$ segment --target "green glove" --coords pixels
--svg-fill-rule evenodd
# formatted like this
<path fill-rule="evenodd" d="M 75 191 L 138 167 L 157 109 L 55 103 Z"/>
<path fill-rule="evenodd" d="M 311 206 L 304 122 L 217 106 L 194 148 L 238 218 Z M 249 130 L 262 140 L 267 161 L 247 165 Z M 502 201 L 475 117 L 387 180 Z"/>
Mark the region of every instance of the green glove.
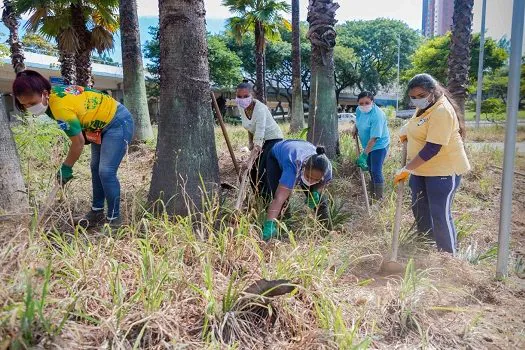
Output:
<path fill-rule="evenodd" d="M 363 152 L 362 152 L 356 161 L 356 165 L 364 171 L 368 171 L 368 167 L 367 162 L 368 155 Z"/>
<path fill-rule="evenodd" d="M 270 239 L 277 236 L 277 222 L 273 220 L 266 220 L 263 227 L 262 239 L 265 241 L 271 240 Z"/>
<path fill-rule="evenodd" d="M 62 164 L 62 165 L 56 176 L 57 177 L 57 181 L 62 185 L 64 185 L 73 178 L 73 171 L 72 167 L 64 164 Z"/>
<path fill-rule="evenodd" d="M 312 209 L 316 209 L 320 202 L 320 197 L 321 197 L 319 192 L 315 190 L 314 190 L 309 193 L 308 192 L 307 201 L 306 200 L 308 207 Z"/>

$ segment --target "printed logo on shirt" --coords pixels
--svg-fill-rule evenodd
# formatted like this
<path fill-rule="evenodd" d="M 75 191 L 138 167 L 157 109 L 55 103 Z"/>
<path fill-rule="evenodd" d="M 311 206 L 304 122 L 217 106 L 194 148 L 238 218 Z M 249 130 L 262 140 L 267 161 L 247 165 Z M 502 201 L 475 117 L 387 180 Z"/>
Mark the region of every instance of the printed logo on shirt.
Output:
<path fill-rule="evenodd" d="M 69 124 L 63 121 L 57 120 L 57 123 L 60 129 L 64 131 L 66 131 L 70 129 L 70 128 Z"/>
<path fill-rule="evenodd" d="M 428 121 L 429 118 L 428 117 L 423 119 L 422 119 L 418 121 L 417 126 L 421 126 L 423 124 Z"/>

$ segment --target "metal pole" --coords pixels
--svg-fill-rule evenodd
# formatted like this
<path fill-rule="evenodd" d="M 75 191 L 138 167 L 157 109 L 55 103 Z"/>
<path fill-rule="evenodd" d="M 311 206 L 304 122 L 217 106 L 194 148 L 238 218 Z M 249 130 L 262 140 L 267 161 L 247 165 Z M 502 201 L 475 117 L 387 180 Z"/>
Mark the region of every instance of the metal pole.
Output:
<path fill-rule="evenodd" d="M 398 46 L 397 65 L 397 76 L 396 95 L 396 117 L 399 107 L 399 95 L 400 75 L 400 49 L 401 43 L 400 34 L 398 37 Z"/>
<path fill-rule="evenodd" d="M 523 34 L 525 18 L 525 0 L 514 0 L 513 9 L 511 39 L 511 50 L 509 68 L 509 80 L 507 96 L 507 117 L 502 182 L 498 246 L 498 257 L 496 271 L 496 277 L 500 279 L 507 276 L 509 253 L 510 235 L 512 212 L 512 198 L 514 165 L 518 108 L 520 88 L 520 74 Z"/>
<path fill-rule="evenodd" d="M 478 128 L 480 127 L 481 103 L 482 96 L 483 80 L 484 58 L 485 35 L 486 5 L 486 0 L 483 0 L 482 7 L 482 17 L 481 22 L 480 41 L 479 56 L 478 67 L 477 89 L 476 104 L 476 120 L 475 127 Z"/>

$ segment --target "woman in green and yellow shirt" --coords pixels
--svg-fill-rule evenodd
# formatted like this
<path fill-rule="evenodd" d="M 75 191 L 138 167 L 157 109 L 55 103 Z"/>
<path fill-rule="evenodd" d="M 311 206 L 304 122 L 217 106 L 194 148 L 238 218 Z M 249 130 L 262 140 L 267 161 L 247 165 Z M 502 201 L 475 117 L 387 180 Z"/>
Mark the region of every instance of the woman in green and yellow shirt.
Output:
<path fill-rule="evenodd" d="M 73 166 L 79 158 L 85 144 L 91 143 L 91 167 L 93 194 L 92 209 L 77 223 L 84 227 L 92 227 L 107 223 L 114 227 L 119 226 L 121 222 L 120 213 L 120 185 L 117 175 L 117 170 L 129 144 L 132 139 L 134 127 L 132 116 L 126 108 L 108 95 L 96 90 L 75 85 L 65 86 L 51 86 L 48 80 L 35 71 L 28 70 L 18 73 L 13 85 L 13 92 L 16 99 L 16 104 L 19 109 L 37 115 L 46 114 L 57 122 L 59 126 L 71 140 L 69 151 L 57 175 L 58 182 L 64 184 L 73 178 Z M 107 205 L 107 215 L 104 215 L 104 201 Z"/>

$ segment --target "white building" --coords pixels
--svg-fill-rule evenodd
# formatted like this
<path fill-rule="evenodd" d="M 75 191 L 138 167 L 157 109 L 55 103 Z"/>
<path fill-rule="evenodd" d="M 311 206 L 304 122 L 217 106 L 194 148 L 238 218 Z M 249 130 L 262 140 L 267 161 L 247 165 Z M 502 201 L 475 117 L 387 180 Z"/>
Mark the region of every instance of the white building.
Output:
<path fill-rule="evenodd" d="M 94 88 L 105 91 L 112 95 L 116 99 L 121 101 L 123 94 L 122 88 L 123 78 L 123 71 L 121 66 L 93 63 L 92 66 L 92 71 L 94 83 Z M 37 71 L 45 77 L 53 81 L 60 79 L 60 65 L 58 61 L 58 57 L 24 50 L 26 68 Z M 11 96 L 5 96 L 6 94 L 10 94 L 15 76 L 11 63 L 10 57 L 4 57 L 0 59 L 2 63 L 0 66 L 0 91 L 5 97 L 4 100 L 8 113 L 14 113 L 14 104 Z"/>

